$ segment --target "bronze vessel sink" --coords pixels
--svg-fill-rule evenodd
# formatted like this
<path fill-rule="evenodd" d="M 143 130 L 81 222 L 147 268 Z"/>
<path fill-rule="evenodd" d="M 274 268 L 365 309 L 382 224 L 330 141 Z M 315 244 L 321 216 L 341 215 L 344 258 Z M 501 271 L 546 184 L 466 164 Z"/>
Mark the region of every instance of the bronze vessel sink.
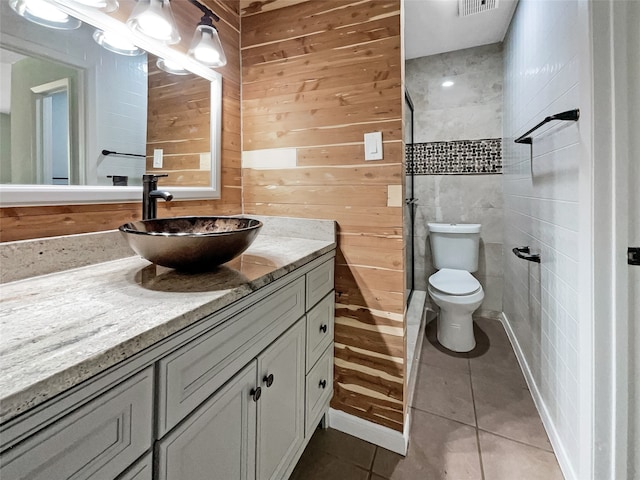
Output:
<path fill-rule="evenodd" d="M 262 226 L 262 222 L 248 218 L 222 217 L 174 217 L 136 221 L 124 224 L 118 228 L 135 252 L 153 263 L 163 266 L 185 271 L 205 271 L 227 262 L 244 252 L 256 238 Z"/>

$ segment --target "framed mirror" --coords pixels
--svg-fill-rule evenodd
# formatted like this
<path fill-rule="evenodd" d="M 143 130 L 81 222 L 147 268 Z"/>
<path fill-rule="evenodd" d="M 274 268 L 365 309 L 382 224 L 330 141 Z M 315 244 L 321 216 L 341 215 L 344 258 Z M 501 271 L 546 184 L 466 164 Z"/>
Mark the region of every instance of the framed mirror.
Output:
<path fill-rule="evenodd" d="M 170 47 L 132 33 L 123 22 L 135 3 L 131 0 L 121 0 L 118 13 L 110 14 L 66 0 L 55 0 L 56 4 L 83 23 L 76 30 L 56 30 L 37 25 L 16 14 L 5 1 L 0 2 L 0 53 L 2 92 L 0 99 L 0 200 L 1 206 L 140 201 L 143 173 L 165 173 L 170 175 L 161 181 L 163 188 L 170 189 L 176 199 L 220 198 L 221 75 L 188 57 L 180 46 Z M 142 49 L 138 55 L 121 55 L 101 47 L 94 39 L 95 30 L 116 32 Z M 172 75 L 155 67 L 158 58 L 179 63 L 188 75 Z"/>

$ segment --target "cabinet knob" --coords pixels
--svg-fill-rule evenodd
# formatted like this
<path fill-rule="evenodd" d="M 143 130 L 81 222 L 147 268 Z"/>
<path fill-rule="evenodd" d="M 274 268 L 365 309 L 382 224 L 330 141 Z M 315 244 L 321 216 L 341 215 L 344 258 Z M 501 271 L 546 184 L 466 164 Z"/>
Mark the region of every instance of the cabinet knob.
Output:
<path fill-rule="evenodd" d="M 256 402 L 260 399 L 261 395 L 261 388 L 259 387 L 255 387 L 257 388 L 251 389 L 250 394 L 254 401 L 255 402 Z"/>
<path fill-rule="evenodd" d="M 324 380 L 320 380 L 319 385 L 322 389 L 325 389 L 327 385 L 327 381 L 323 379 Z"/>
<path fill-rule="evenodd" d="M 320 327 L 320 331 L 324 333 L 328 332 L 327 331 L 327 326 L 326 324 L 322 324 Z"/>
<path fill-rule="evenodd" d="M 272 374 L 268 374 L 270 375 L 265 375 L 263 378 L 263 382 L 266 384 L 267 388 L 271 387 L 273 383 L 274 379 L 274 375 Z"/>

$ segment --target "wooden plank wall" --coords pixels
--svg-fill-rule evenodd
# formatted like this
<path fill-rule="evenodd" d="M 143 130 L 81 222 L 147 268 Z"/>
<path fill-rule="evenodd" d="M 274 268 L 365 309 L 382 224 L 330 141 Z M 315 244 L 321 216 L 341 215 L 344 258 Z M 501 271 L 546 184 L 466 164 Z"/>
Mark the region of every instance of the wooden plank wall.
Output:
<path fill-rule="evenodd" d="M 401 198 L 389 198 L 390 185 L 401 197 L 404 183 L 402 125 L 403 96 L 400 21 L 400 0 L 330 0 L 316 1 L 266 0 L 262 2 L 241 0 L 242 103 L 243 151 L 296 148 L 297 160 L 294 167 L 269 169 L 269 165 L 242 169 L 244 213 L 314 218 L 337 219 L 339 231 L 339 250 L 336 262 L 335 394 L 332 407 L 399 431 L 403 430 L 405 361 L 403 224 Z M 363 133 L 381 130 L 384 143 L 384 160 L 364 162 Z"/>
<path fill-rule="evenodd" d="M 161 182 L 171 185 L 198 187 L 206 187 L 211 185 L 210 179 L 211 169 L 210 163 L 201 162 L 201 154 L 211 158 L 211 132 L 210 115 L 211 107 L 210 82 L 195 75 L 173 75 L 157 68 L 157 57 L 148 54 L 148 94 L 146 165 L 146 172 L 170 175 Z M 163 149 L 163 168 L 153 168 L 154 149 Z"/>
<path fill-rule="evenodd" d="M 225 215 L 238 214 L 242 212 L 241 180 L 240 71 L 240 20 L 238 0 L 203 0 L 221 19 L 217 25 L 228 61 L 226 66 L 218 70 L 223 76 L 222 135 L 222 191 L 220 200 L 158 202 L 159 216 L 191 215 Z M 123 223 L 141 218 L 141 203 L 105 204 L 97 204 L 28 207 L 9 207 L 0 209 L 0 242 L 96 231 L 116 228 Z M 183 1 L 172 3 L 175 17 L 183 37 L 183 44 L 188 45 L 200 15 L 198 10 L 191 4 Z M 190 121 L 201 126 L 208 121 L 209 111 L 202 108 L 191 113 Z M 148 118 L 148 139 L 160 138 L 154 131 L 160 126 L 156 118 Z M 192 97 L 188 89 L 184 89 L 181 96 L 174 99 L 187 106 Z M 184 139 L 191 139 L 190 131 L 187 126 L 184 130 Z M 148 104 L 155 105 L 155 99 L 151 97 Z M 149 91 L 154 94 L 154 83 Z M 125 8 L 121 0 L 121 8 Z"/>

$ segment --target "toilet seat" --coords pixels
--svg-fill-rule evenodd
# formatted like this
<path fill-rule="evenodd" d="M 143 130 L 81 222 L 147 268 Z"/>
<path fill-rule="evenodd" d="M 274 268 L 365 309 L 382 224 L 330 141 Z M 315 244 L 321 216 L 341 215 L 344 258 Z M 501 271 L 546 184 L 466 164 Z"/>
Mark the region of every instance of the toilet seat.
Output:
<path fill-rule="evenodd" d="M 444 294 L 458 296 L 469 295 L 475 293 L 482 288 L 480 284 L 468 271 L 443 268 L 429 277 L 429 282 L 430 286 Z"/>

